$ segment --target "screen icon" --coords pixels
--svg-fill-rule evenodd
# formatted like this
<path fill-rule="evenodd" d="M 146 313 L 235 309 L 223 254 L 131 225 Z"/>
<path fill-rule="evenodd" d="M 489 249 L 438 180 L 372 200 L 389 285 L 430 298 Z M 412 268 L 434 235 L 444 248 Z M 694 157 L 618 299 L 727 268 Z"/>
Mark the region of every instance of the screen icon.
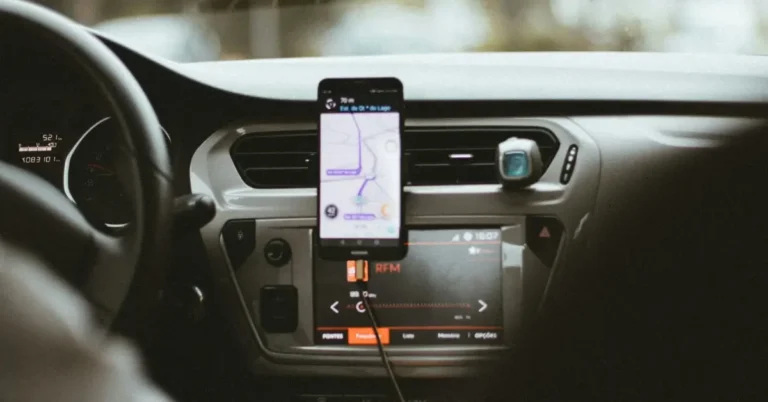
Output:
<path fill-rule="evenodd" d="M 463 236 L 464 240 L 468 242 L 472 240 L 473 238 L 473 234 L 470 232 L 465 232 Z"/>
<path fill-rule="evenodd" d="M 356 275 L 356 268 L 354 260 L 347 260 L 347 282 L 357 282 Z M 363 282 L 368 282 L 368 263 L 366 260 L 363 267 L 364 271 L 364 275 Z"/>
<path fill-rule="evenodd" d="M 338 208 L 337 206 L 333 204 L 329 204 L 325 209 L 325 214 L 328 218 L 333 219 L 337 217 L 338 215 Z"/>
<path fill-rule="evenodd" d="M 335 108 L 336 107 L 336 103 L 333 98 L 328 98 L 325 103 L 325 106 L 327 110 L 331 110 Z"/>
<path fill-rule="evenodd" d="M 381 217 L 384 219 L 389 219 L 390 217 L 389 205 L 385 203 L 380 207 Z"/>

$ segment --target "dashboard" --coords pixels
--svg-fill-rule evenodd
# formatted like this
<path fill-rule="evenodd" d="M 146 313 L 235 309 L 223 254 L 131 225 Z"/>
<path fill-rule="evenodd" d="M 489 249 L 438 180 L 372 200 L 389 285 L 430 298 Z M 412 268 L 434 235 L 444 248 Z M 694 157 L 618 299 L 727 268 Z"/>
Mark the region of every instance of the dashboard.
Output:
<path fill-rule="evenodd" d="M 406 199 L 413 252 L 403 261 L 371 261 L 369 267 L 371 300 L 379 311 L 386 345 L 399 377 L 410 379 L 468 378 L 494 370 L 494 362 L 517 348 L 521 329 L 535 316 L 570 259 L 583 251 L 616 211 L 615 202 L 632 189 L 653 189 L 653 175 L 680 157 L 722 145 L 730 132 L 760 124 L 768 81 L 768 62 L 764 58 L 642 54 L 529 54 L 402 56 L 200 63 L 185 65 L 158 60 L 95 33 L 122 59 L 143 87 L 161 121 L 173 161 L 175 195 L 204 194 L 215 202 L 216 216 L 186 243 L 177 246 L 172 264 L 212 276 L 209 292 L 217 295 L 217 310 L 234 330 L 235 344 L 251 374 L 278 377 L 383 378 L 385 374 L 355 289 L 350 285 L 348 266 L 319 260 L 312 241 L 316 223 L 316 181 L 310 164 L 317 143 L 314 101 L 318 81 L 327 77 L 396 76 L 404 83 L 407 112 L 403 147 L 411 154 Z M 64 65 L 49 70 L 25 72 L 26 65 L 41 65 L 32 51 L 26 61 L 0 67 L 3 74 L 28 78 L 4 83 L 0 95 L 0 157 L 37 174 L 61 190 L 90 219 L 110 231 L 129 224 L 130 205 L 119 175 L 126 147 L 117 140 L 120 129 L 94 91 Z M 492 151 L 503 140 L 514 137 L 531 139 L 540 146 L 545 170 L 540 180 L 525 191 L 505 191 L 492 172 Z M 325 397 L 317 387 L 294 392 L 308 401 Z M 450 154 L 471 155 L 471 162 L 451 162 Z"/>

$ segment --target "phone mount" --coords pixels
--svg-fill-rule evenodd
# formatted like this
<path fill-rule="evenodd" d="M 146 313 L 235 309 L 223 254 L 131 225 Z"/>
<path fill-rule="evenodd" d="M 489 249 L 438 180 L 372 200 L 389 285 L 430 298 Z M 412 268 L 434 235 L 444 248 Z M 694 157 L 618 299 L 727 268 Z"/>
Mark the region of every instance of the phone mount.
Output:
<path fill-rule="evenodd" d="M 496 154 L 496 167 L 497 177 L 499 181 L 505 189 L 519 189 L 527 187 L 537 182 L 543 173 L 543 164 L 539 147 L 534 140 L 518 138 L 514 137 L 506 140 L 498 144 Z"/>

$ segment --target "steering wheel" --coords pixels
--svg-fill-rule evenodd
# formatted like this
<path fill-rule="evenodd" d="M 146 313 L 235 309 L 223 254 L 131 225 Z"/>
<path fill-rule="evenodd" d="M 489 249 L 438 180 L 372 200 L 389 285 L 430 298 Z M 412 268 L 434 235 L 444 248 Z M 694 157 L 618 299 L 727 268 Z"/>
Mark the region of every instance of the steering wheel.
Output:
<path fill-rule="evenodd" d="M 132 222 L 120 236 L 110 235 L 93 226 L 62 192 L 38 176 L 0 160 L 0 241 L 8 242 L 46 260 L 58 274 L 77 287 L 94 308 L 98 319 L 103 325 L 128 329 L 135 328 L 145 318 L 151 304 L 156 301 L 166 271 L 165 257 L 169 237 L 173 196 L 170 158 L 160 124 L 147 97 L 129 71 L 107 47 L 81 26 L 45 8 L 23 1 L 0 1 L 0 27 L 15 31 L 15 38 L 30 34 L 42 38 L 46 44 L 71 56 L 95 83 L 119 126 L 122 143 L 120 151 L 126 189 L 132 198 Z M 25 269 L 15 265 L 3 269 Z"/>

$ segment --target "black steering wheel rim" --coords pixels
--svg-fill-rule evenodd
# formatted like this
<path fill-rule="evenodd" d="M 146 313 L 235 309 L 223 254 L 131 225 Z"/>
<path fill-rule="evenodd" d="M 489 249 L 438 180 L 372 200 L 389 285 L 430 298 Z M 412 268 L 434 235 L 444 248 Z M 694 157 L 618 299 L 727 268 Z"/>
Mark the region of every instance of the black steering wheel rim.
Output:
<path fill-rule="evenodd" d="M 9 205 L 15 205 L 18 211 L 0 213 L 0 235 L 25 247 L 34 249 L 38 242 L 19 231 L 14 224 L 27 206 L 43 209 L 54 234 L 71 232 L 73 238 L 82 239 L 91 250 L 87 253 L 89 265 L 77 282 L 78 287 L 95 308 L 102 323 L 130 330 L 144 318 L 162 286 L 166 267 L 165 260 L 171 223 L 171 208 L 173 199 L 171 162 L 162 129 L 149 100 L 138 83 L 116 55 L 85 28 L 43 7 L 21 1 L 2 1 L 0 5 L 0 26 L 16 29 L 18 35 L 37 35 L 49 45 L 68 54 L 92 79 L 109 105 L 120 128 L 124 153 L 129 156 L 124 162 L 126 183 L 133 200 L 133 220 L 121 237 L 112 237 L 91 226 L 73 204 L 62 194 L 46 182 L 19 168 L 0 162 L 0 192 Z M 49 248 L 36 251 L 56 253 Z M 39 229 L 46 231 L 45 221 Z"/>

